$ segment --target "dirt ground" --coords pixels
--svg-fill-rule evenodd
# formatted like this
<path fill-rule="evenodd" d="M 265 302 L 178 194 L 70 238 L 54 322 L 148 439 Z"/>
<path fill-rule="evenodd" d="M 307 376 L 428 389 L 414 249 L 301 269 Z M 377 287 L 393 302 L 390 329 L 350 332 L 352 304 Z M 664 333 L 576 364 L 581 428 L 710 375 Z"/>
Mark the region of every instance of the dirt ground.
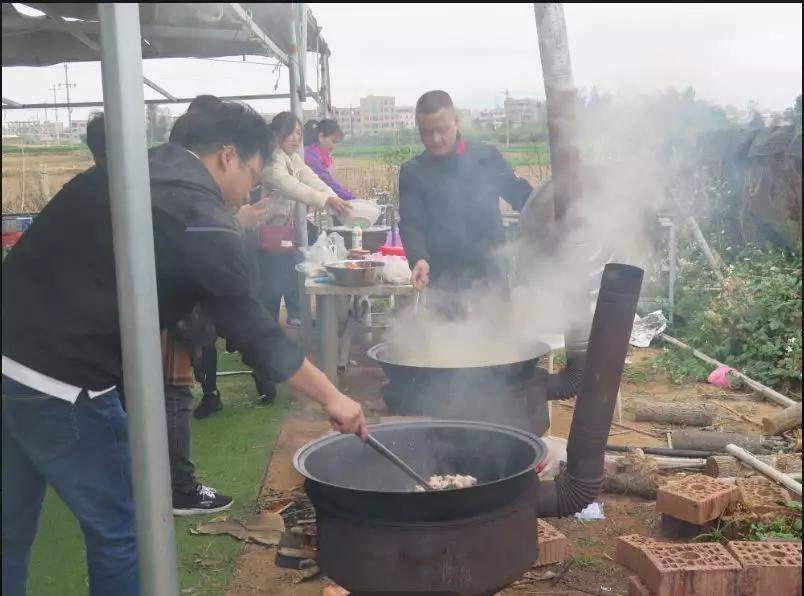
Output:
<path fill-rule="evenodd" d="M 547 520 L 568 537 L 573 564 L 556 585 L 553 580 L 533 581 L 502 590 L 501 596 L 526 595 L 627 594 L 628 571 L 614 562 L 616 540 L 618 536 L 633 533 L 657 536 L 654 502 L 634 497 L 603 494 L 599 500 L 603 504 L 606 520 L 584 522 L 571 518 Z M 651 397 L 663 401 L 722 401 L 737 411 L 759 421 L 764 413 L 778 409 L 753 395 L 733 391 L 725 392 L 706 384 L 673 385 L 663 378 L 653 380 L 636 383 L 623 382 L 621 389 L 624 423 L 646 431 L 659 430 L 650 423 L 638 423 L 633 420 L 632 400 L 637 397 Z M 289 596 L 312 596 L 320 594 L 327 581 L 321 577 L 296 584 L 297 572 L 276 567 L 274 563 L 275 549 L 254 545 L 245 545 L 228 592 L 229 596 L 248 596 L 270 594 Z M 316 408 L 305 400 L 296 399 L 291 407 L 269 466 L 263 487 L 264 494 L 271 488 L 273 494 L 291 492 L 302 484 L 302 478 L 292 469 L 292 457 L 296 450 L 310 440 L 328 431 L 329 427 Z M 384 406 L 377 393 L 384 379 L 380 371 L 360 361 L 360 366 L 352 368 L 342 380 L 342 389 L 362 402 L 371 422 L 386 420 Z M 611 434 L 611 443 L 636 446 L 667 446 L 664 440 L 613 427 Z M 553 405 L 550 434 L 566 438 L 571 420 L 572 409 Z M 758 428 L 724 411 L 719 423 L 724 429 L 745 432 L 757 432 Z M 657 354 L 655 348 L 633 351 L 629 358 L 632 363 L 638 363 Z M 564 567 L 560 564 L 536 569 L 539 574 L 549 570 L 559 574 Z"/>

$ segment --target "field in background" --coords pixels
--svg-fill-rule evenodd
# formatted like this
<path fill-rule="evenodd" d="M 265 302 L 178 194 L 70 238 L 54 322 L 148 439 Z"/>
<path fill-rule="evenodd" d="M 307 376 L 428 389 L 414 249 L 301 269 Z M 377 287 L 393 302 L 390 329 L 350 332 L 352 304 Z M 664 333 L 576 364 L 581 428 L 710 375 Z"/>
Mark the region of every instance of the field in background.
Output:
<path fill-rule="evenodd" d="M 2 172 L 2 209 L 3 213 L 38 212 L 47 202 L 69 179 L 92 165 L 91 155 L 85 145 L 49 146 L 3 147 Z M 395 197 L 399 163 L 421 151 L 421 145 L 399 146 L 341 146 L 336 149 L 334 171 L 336 178 L 356 195 L 362 197 L 370 195 L 374 189 L 389 192 Z M 549 175 L 549 157 L 546 146 L 542 144 L 532 145 L 512 144 L 509 148 L 499 147 L 517 174 L 536 184 Z"/>

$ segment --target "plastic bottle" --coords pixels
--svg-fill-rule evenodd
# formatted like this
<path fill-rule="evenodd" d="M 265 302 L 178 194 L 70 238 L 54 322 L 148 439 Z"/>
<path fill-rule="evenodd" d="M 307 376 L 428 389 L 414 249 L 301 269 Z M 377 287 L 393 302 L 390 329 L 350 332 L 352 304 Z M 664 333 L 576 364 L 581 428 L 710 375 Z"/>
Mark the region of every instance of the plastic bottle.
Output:
<path fill-rule="evenodd" d="M 352 249 L 362 250 L 362 229 L 358 226 L 354 226 L 352 230 Z"/>

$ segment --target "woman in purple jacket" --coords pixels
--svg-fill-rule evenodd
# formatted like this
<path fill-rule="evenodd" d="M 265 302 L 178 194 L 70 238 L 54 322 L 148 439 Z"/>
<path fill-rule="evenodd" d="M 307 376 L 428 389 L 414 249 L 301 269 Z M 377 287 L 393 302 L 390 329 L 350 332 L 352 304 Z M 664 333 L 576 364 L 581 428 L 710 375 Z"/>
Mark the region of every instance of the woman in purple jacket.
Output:
<path fill-rule="evenodd" d="M 313 120 L 308 121 L 304 127 L 304 156 L 305 162 L 318 176 L 328 186 L 343 200 L 350 200 L 355 198 L 349 191 L 336 181 L 331 171 L 333 162 L 331 153 L 337 143 L 343 139 L 344 135 L 337 122 L 331 119 L 324 119 L 319 121 Z"/>

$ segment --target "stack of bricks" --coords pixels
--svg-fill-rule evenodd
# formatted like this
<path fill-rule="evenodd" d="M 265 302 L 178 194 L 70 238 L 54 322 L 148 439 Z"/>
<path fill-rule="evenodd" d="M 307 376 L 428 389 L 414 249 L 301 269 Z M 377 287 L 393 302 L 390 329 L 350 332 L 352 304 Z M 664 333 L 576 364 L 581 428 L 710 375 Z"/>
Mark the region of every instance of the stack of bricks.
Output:
<path fill-rule="evenodd" d="M 705 531 L 707 524 L 717 519 L 737 504 L 739 492 L 738 487 L 701 474 L 693 474 L 675 482 L 662 486 L 657 490 L 656 511 L 662 514 L 662 527 L 665 534 L 674 537 L 690 537 Z"/>
<path fill-rule="evenodd" d="M 733 541 L 726 544 L 727 548 L 743 567 L 742 596 L 774 596 L 797 595 L 802 593 L 802 542 L 747 542 Z"/>
<path fill-rule="evenodd" d="M 541 566 L 564 562 L 568 555 L 568 542 L 565 536 L 548 523 L 541 519 L 537 519 L 537 524 L 539 551 L 539 556 L 535 566 Z"/>
<path fill-rule="evenodd" d="M 660 542 L 644 536 L 632 535 L 618 538 L 616 561 L 637 573 L 629 578 L 629 596 L 787 596 L 801 593 L 802 546 L 800 542 L 731 542 L 725 547 L 718 543 L 680 544 Z"/>
<path fill-rule="evenodd" d="M 742 567 L 720 543 L 680 544 L 659 542 L 634 536 L 626 536 L 619 539 L 617 547 L 617 561 L 635 572 L 638 577 L 629 580 L 631 584 L 629 588 L 632 594 L 646 593 L 658 596 L 686 596 L 699 594 L 709 596 L 734 596 L 739 594 Z"/>
<path fill-rule="evenodd" d="M 790 492 L 767 478 L 760 476 L 754 477 L 737 479 L 736 483 L 738 490 L 739 501 L 744 508 L 756 514 L 785 514 L 787 510 L 784 503 L 791 500 Z"/>

